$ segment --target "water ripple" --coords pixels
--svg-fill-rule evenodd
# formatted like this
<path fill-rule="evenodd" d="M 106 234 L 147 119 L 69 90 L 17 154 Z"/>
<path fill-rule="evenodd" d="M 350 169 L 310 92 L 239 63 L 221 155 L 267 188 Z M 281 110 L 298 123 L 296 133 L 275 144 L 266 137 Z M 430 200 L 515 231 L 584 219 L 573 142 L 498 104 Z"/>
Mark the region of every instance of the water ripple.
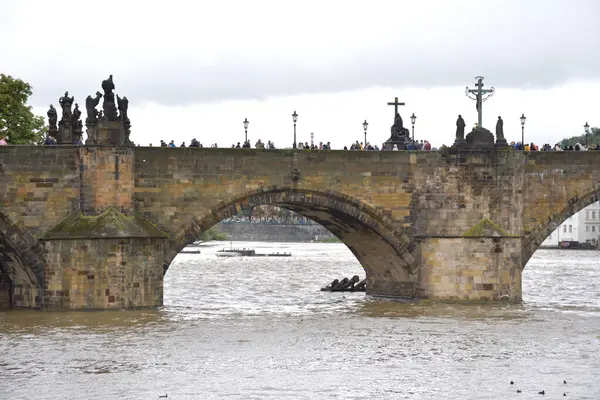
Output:
<path fill-rule="evenodd" d="M 258 252 L 292 251 L 292 258 L 216 258 L 214 251 L 229 244 L 206 245 L 201 255 L 180 254 L 165 276 L 165 307 L 159 310 L 88 312 L 55 312 L 15 311 L 0 313 L 0 398 L 73 399 L 106 398 L 133 399 L 154 399 L 168 392 L 169 399 L 352 399 L 397 398 L 422 399 L 478 399 L 539 398 L 537 392 L 544 388 L 547 397 L 556 398 L 567 392 L 570 398 L 598 400 L 600 391 L 600 263 L 597 252 L 538 250 L 525 270 L 523 281 L 524 303 L 517 305 L 494 304 L 473 305 L 385 302 L 365 298 L 361 293 L 320 293 L 319 288 L 335 278 L 365 273 L 345 246 L 336 244 L 295 244 L 251 243 L 237 245 L 257 248 Z"/>

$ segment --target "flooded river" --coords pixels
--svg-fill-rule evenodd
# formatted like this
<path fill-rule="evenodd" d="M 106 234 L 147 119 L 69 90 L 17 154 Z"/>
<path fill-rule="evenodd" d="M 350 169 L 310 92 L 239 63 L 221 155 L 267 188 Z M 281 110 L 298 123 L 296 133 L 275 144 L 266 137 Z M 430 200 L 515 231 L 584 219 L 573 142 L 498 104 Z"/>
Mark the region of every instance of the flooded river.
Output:
<path fill-rule="evenodd" d="M 292 251 L 291 258 L 217 258 L 213 252 L 229 243 L 204 246 L 200 255 L 180 254 L 165 276 L 165 306 L 162 310 L 94 312 L 55 312 L 21 311 L 0 312 L 0 399 L 156 399 L 168 393 L 168 399 L 487 399 L 539 399 L 538 391 L 545 390 L 545 398 L 600 399 L 600 252 L 539 250 L 528 264 L 524 276 L 524 303 L 520 305 L 475 305 L 409 304 L 369 301 L 360 293 L 328 293 L 317 290 L 335 278 L 365 274 L 354 257 L 343 244 L 235 243 L 261 252 Z"/>

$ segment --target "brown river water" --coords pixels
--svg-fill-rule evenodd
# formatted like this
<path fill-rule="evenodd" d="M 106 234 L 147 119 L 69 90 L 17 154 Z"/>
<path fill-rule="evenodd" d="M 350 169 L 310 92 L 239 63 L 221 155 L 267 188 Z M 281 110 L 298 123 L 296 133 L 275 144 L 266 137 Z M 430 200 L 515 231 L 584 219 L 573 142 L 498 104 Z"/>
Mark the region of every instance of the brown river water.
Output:
<path fill-rule="evenodd" d="M 165 276 L 165 307 L 159 310 L 90 312 L 0 311 L 0 399 L 156 399 L 166 394 L 171 399 L 540 399 L 538 391 L 545 390 L 545 398 L 600 399 L 600 253 L 591 251 L 538 250 L 524 272 L 524 303 L 519 305 L 491 304 L 471 305 L 385 302 L 366 299 L 363 293 L 320 293 L 319 288 L 335 278 L 364 274 L 358 262 L 343 244 L 240 243 L 234 245 L 257 248 L 257 252 L 292 251 L 291 258 L 216 258 L 215 251 L 230 243 L 204 245 L 200 255 L 179 254 Z"/>

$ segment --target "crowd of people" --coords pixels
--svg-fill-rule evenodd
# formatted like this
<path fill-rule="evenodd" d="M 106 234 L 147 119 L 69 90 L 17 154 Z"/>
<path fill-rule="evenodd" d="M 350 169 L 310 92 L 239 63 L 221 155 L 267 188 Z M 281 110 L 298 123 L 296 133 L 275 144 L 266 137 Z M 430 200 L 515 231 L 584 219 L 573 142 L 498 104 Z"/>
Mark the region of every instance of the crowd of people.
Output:
<path fill-rule="evenodd" d="M 384 143 L 380 146 L 361 142 L 357 140 L 349 146 L 344 146 L 342 150 L 357 151 L 397 151 L 402 150 L 425 151 L 439 150 L 432 146 L 428 140 L 424 140 L 406 141 L 402 148 L 399 148 L 397 144 Z M 520 142 L 511 141 L 510 146 L 517 150 L 528 152 L 533 151 L 596 151 L 600 150 L 600 145 L 592 144 L 588 146 L 580 143 L 573 145 L 564 146 L 557 142 L 553 147 L 547 143 L 540 147 L 533 142 L 524 144 Z M 297 149 L 304 150 L 333 150 L 330 142 L 316 144 L 305 142 L 297 142 Z M 203 148 L 204 146 L 194 137 L 187 146 L 184 142 L 177 146 L 172 139 L 168 144 L 164 140 L 160 140 L 161 147 L 190 147 Z M 253 147 L 257 149 L 276 149 L 274 142 L 270 140 L 265 144 L 260 138 Z M 231 148 L 252 148 L 250 141 L 246 140 L 243 144 L 239 142 L 232 144 Z M 57 140 L 48 134 L 43 145 L 57 145 Z M 8 144 L 5 138 L 0 138 L 0 146 Z M 217 142 L 210 145 L 211 148 L 218 148 Z M 81 139 L 74 145 L 83 145 Z M 154 146 L 150 142 L 149 147 Z"/>
<path fill-rule="evenodd" d="M 428 140 L 409 141 L 404 144 L 404 148 L 399 148 L 395 143 L 394 145 L 383 143 L 381 147 L 374 145 L 374 146 L 367 142 L 366 144 L 357 140 L 349 146 L 344 146 L 343 150 L 360 151 L 388 151 L 409 150 L 426 151 L 437 150 L 437 148 L 433 148 Z M 298 142 L 296 148 L 302 150 L 332 150 L 331 142 L 320 142 L 319 144 L 304 142 Z M 164 140 L 160 140 L 161 147 L 196 147 L 203 148 L 204 146 L 194 137 L 188 146 L 184 141 L 178 146 L 172 139 L 168 144 Z M 260 138 L 253 147 L 257 149 L 276 149 L 274 142 L 270 140 L 265 144 Z M 250 141 L 248 140 L 242 143 L 232 144 L 230 148 L 247 149 L 252 148 Z M 216 142 L 209 147 L 214 148 L 219 148 Z M 148 147 L 154 147 L 151 142 Z"/>
<path fill-rule="evenodd" d="M 588 146 L 577 143 L 574 145 L 563 146 L 559 143 L 556 143 L 553 147 L 549 144 L 544 144 L 541 148 L 533 142 L 524 144 L 520 142 L 516 142 L 512 141 L 510 145 L 517 150 L 528 152 L 533 151 L 596 151 L 600 150 L 600 145 L 594 144 Z"/>

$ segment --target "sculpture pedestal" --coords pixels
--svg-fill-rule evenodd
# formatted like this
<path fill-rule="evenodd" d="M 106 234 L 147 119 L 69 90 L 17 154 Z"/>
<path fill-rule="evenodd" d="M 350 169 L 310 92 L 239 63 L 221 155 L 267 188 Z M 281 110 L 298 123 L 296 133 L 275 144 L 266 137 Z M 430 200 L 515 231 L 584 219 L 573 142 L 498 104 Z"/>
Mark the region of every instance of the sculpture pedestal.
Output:
<path fill-rule="evenodd" d="M 455 148 L 463 148 L 467 147 L 467 141 L 464 139 L 460 139 L 456 138 L 454 143 L 452 147 Z"/>
<path fill-rule="evenodd" d="M 495 147 L 501 148 L 505 147 L 509 147 L 509 145 L 506 139 L 504 138 L 499 138 L 501 139 L 497 139 L 496 142 Z"/>
<path fill-rule="evenodd" d="M 493 148 L 495 147 L 494 140 L 494 135 L 488 130 L 484 128 L 479 127 L 472 130 L 466 137 L 467 147 L 472 149 Z"/>
<path fill-rule="evenodd" d="M 121 123 L 120 121 L 98 121 L 96 128 L 96 140 L 99 142 L 96 144 L 116 146 L 120 146 L 124 145 L 124 134 Z"/>
<path fill-rule="evenodd" d="M 58 131 L 55 137 L 57 141 L 57 144 L 61 145 L 62 144 L 72 144 L 72 128 L 70 124 L 65 124 L 64 121 L 60 121 Z"/>
<path fill-rule="evenodd" d="M 85 142 L 85 145 L 95 145 L 97 144 L 96 137 L 96 126 L 97 122 L 92 122 L 86 121 L 86 130 L 87 138 Z"/>
<path fill-rule="evenodd" d="M 93 122 L 89 122 L 86 124 L 88 137 L 85 143 L 87 145 L 97 145 L 120 146 L 131 146 L 132 144 L 128 137 L 128 128 L 120 121 L 108 121 L 103 119 Z"/>
<path fill-rule="evenodd" d="M 393 150 L 393 146 L 396 145 L 399 151 L 400 150 L 405 150 L 406 148 L 406 140 L 403 138 L 397 139 L 393 139 L 389 138 L 385 143 L 387 149 L 389 150 Z"/>

